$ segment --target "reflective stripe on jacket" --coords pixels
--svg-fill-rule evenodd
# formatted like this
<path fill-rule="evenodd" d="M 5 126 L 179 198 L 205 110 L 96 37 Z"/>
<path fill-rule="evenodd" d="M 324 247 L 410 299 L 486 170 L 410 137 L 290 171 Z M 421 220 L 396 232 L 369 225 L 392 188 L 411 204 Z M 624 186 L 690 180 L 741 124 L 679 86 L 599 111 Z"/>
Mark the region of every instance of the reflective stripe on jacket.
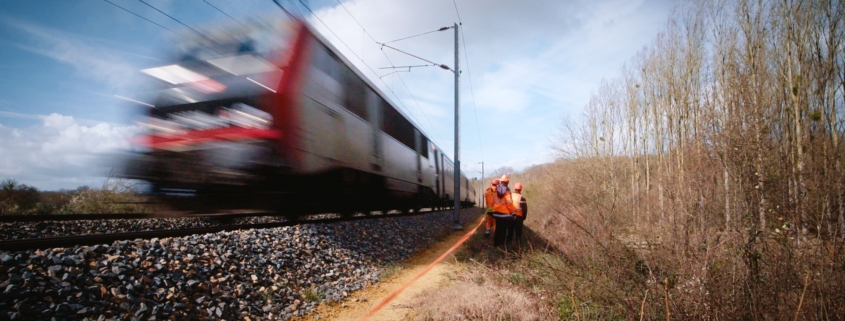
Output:
<path fill-rule="evenodd" d="M 493 207 L 493 212 L 495 213 L 508 214 L 513 213 L 517 210 L 513 204 L 511 193 L 512 192 L 508 191 L 501 198 L 494 194 Z"/>

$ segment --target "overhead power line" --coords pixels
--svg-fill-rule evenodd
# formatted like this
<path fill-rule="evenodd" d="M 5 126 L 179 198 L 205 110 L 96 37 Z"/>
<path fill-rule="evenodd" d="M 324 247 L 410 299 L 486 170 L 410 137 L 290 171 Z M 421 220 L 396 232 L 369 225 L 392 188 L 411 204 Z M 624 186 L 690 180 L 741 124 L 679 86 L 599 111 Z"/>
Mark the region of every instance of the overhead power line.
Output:
<path fill-rule="evenodd" d="M 166 30 L 177 35 L 178 35 L 178 33 L 159 24 L 153 21 L 127 9 L 116 4 L 108 0 L 103 0 L 106 2 L 112 5 L 129 13 L 149 22 Z"/>
<path fill-rule="evenodd" d="M 433 64 L 429 65 L 415 65 L 401 66 L 383 67 L 378 69 L 391 69 L 408 68 L 410 71 L 410 68 L 425 67 L 438 66 L 436 65 Z"/>
<path fill-rule="evenodd" d="M 427 67 L 438 66 L 436 65 L 431 64 L 427 65 L 415 65 L 403 66 L 383 67 L 378 69 L 403 69 L 407 68 L 407 70 L 396 70 L 387 74 L 380 76 L 379 77 L 379 78 L 383 78 L 389 75 L 390 75 L 401 72 L 410 72 L 412 68 L 416 68 Z"/>
<path fill-rule="evenodd" d="M 324 22 L 301 0 L 298 1 L 333 35 L 357 58 L 371 71 L 371 73 L 378 77 L 378 74 L 359 56 L 346 43 Z M 415 122 L 419 123 L 419 121 L 409 112 L 407 108 L 398 96 L 387 84 L 383 79 L 379 78 L 380 80 L 385 86 L 397 99 L 406 111 L 408 111 L 409 115 Z M 279 3 L 274 0 L 286 13 L 287 11 Z"/>
<path fill-rule="evenodd" d="M 170 15 L 149 4 L 143 0 L 138 0 L 142 3 L 149 7 L 166 16 L 180 24 L 188 28 L 207 40 L 213 43 L 214 41 L 206 36 L 206 35 L 191 27 Z"/>
<path fill-rule="evenodd" d="M 380 78 L 380 79 L 390 75 L 402 72 L 410 72 L 410 70 L 400 70 L 398 71 L 394 71 L 378 77 Z"/>
<path fill-rule="evenodd" d="M 402 38 L 386 42 L 384 43 L 390 43 L 399 41 L 407 39 L 413 38 L 432 33 L 446 30 L 452 28 L 450 27 L 443 27 L 439 29 L 427 32 L 412 36 Z"/>
<path fill-rule="evenodd" d="M 443 69 L 448 70 L 455 71 L 448 66 L 444 64 L 438 64 L 434 62 L 406 52 L 391 46 L 387 45 L 384 43 L 375 42 L 378 44 L 382 46 L 383 47 L 387 47 L 405 54 L 424 61 L 429 63 L 435 66 L 437 66 Z"/>
<path fill-rule="evenodd" d="M 418 101 L 413 93 L 408 86 L 404 80 L 401 76 L 402 75 L 397 74 L 397 75 L 402 83 L 403 85 L 411 96 L 418 108 L 423 114 L 429 124 L 437 137 L 443 142 L 447 141 L 446 140 L 442 138 L 436 128 L 431 122 L 424 110 L 420 105 Z M 336 0 L 341 7 L 347 12 L 352 19 L 356 22 L 372 41 L 378 44 L 378 43 L 374 38 L 363 26 L 351 13 L 343 4 L 343 3 L 338 0 Z M 392 61 L 382 49 L 381 51 L 382 53 L 388 61 L 392 67 L 396 67 L 395 66 L 392 62 Z M 398 96 L 394 92 L 394 96 L 396 96 L 397 100 L 399 100 L 404 106 L 404 103 L 402 103 Z M 443 68 L 444 65 L 435 64 Z M 446 30 L 442 28 L 441 28 L 439 31 Z M 302 2 L 302 0 L 300 0 L 298 1 Z M 386 86 L 387 86 L 386 82 L 385 85 Z M 384 82 L 383 79 L 382 82 Z M 392 88 L 391 91 L 392 93 Z"/>
<path fill-rule="evenodd" d="M 290 18 L 294 18 L 294 15 L 290 12 L 283 6 L 279 2 L 278 0 L 272 0 L 277 6 L 287 14 Z"/>
<path fill-rule="evenodd" d="M 457 7 L 456 0 L 453 0 L 453 2 L 456 12 L 459 22 L 460 24 L 461 22 L 461 20 L 459 12 Z"/>
<path fill-rule="evenodd" d="M 462 44 L 464 48 L 464 52 L 471 92 L 473 105 L 473 109 L 476 123 L 477 127 L 477 132 L 479 140 L 479 146 L 481 150 L 483 160 L 485 158 L 483 148 L 483 141 L 480 134 L 480 126 L 478 120 L 477 113 L 477 109 L 475 103 L 474 93 L 471 74 L 469 63 L 468 55 L 466 45 L 466 38 L 463 31 L 463 26 L 460 28 L 461 36 L 464 40 Z M 456 0 L 452 0 L 458 17 L 459 23 L 462 26 L 462 22 L 456 2 Z"/>
<path fill-rule="evenodd" d="M 337 34 L 311 10 L 311 8 L 301 0 L 299 2 L 324 26 L 357 58 L 376 76 L 378 77 L 378 74 L 359 56 Z M 379 79 L 384 85 L 394 96 L 407 112 L 410 117 L 417 123 L 419 122 L 408 109 L 407 107 L 398 96 L 382 78 Z M 403 80 L 402 77 L 397 74 L 405 87 L 414 99 L 418 107 L 423 113 L 423 114 L 431 125 L 431 123 L 426 114 L 419 104 L 415 97 Z M 375 41 L 372 37 L 354 17 L 350 13 L 350 15 L 368 36 Z M 437 136 L 442 140 L 442 139 L 434 126 L 432 124 L 432 128 Z M 390 61 L 389 56 L 388 58 L 385 53 L 385 57 Z M 391 61 L 391 66 L 394 66 Z M 338 2 L 342 5 L 342 3 Z M 346 10 L 345 5 L 344 8 Z M 349 14 L 348 9 L 347 12 Z"/>
<path fill-rule="evenodd" d="M 236 19 L 220 9 L 212 4 L 206 0 L 203 0 L 203 2 L 204 2 L 221 13 L 225 15 L 231 19 L 245 27 L 247 26 L 245 25 Z"/>
<path fill-rule="evenodd" d="M 415 96 L 401 76 L 401 75 L 397 74 L 397 75 L 404 86 L 415 102 L 418 108 L 423 114 L 429 124 L 437 137 L 443 142 L 447 141 L 439 134 L 436 128 L 431 122 L 424 110 L 419 104 L 419 103 Z M 390 59 L 382 49 L 382 52 L 385 57 L 391 65 L 391 66 L 395 66 Z M 399 99 L 398 97 L 397 95 L 397 99 Z"/>

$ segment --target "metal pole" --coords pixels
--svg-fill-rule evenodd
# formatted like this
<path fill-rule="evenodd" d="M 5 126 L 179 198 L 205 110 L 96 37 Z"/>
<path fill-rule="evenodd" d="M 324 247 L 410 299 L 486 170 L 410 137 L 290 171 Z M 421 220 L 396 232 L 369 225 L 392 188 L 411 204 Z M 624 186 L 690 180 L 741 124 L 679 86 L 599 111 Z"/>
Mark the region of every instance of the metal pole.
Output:
<path fill-rule="evenodd" d="M 458 25 L 456 22 L 453 27 L 455 34 L 455 66 L 454 70 L 455 80 L 455 86 L 454 90 L 455 96 L 455 128 L 454 132 L 455 136 L 454 140 L 455 154 L 454 189 L 455 193 L 454 200 L 454 221 L 453 230 L 462 230 L 459 217 L 460 205 L 460 181 L 461 177 L 460 164 L 460 124 L 459 83 L 460 70 L 459 65 L 459 34 Z"/>

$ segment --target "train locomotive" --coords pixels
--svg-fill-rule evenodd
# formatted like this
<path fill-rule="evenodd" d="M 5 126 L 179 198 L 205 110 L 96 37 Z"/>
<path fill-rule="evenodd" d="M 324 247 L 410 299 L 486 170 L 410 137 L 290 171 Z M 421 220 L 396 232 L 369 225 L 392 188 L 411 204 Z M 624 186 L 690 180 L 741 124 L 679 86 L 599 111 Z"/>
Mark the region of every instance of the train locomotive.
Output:
<path fill-rule="evenodd" d="M 265 209 L 293 215 L 323 213 L 387 212 L 451 207 L 454 201 L 454 167 L 452 161 L 373 84 L 334 47 L 303 20 L 289 18 L 268 23 L 261 21 L 216 30 L 178 41 L 173 55 L 175 63 L 141 71 L 161 83 L 153 103 L 139 122 L 146 131 L 132 140 L 140 150 L 122 164 L 122 177 L 147 180 L 152 185 L 154 194 L 177 209 L 200 211 L 240 209 Z M 460 173 L 462 207 L 475 205 L 476 193 L 464 173 Z"/>

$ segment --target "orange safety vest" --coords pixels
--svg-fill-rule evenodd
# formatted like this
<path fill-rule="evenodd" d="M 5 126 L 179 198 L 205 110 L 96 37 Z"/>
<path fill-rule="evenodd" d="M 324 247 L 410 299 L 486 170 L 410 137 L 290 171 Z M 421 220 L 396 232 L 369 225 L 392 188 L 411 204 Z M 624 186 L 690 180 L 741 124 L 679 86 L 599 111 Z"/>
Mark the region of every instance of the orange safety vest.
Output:
<path fill-rule="evenodd" d="M 515 210 L 517 216 L 521 217 L 523 216 L 523 212 L 520 204 L 522 200 L 522 195 L 519 193 L 513 192 L 512 194 L 511 192 L 513 204 L 516 209 L 516 212 Z"/>
<path fill-rule="evenodd" d="M 495 186 L 490 186 L 485 190 L 484 194 L 486 202 L 486 212 L 488 213 L 492 213 L 493 211 L 493 201 L 496 195 Z"/>
<path fill-rule="evenodd" d="M 498 195 L 494 195 L 493 206 L 493 213 L 508 214 L 516 212 L 516 208 L 513 204 L 511 193 L 510 190 L 503 195 L 503 197 L 499 198 Z"/>

